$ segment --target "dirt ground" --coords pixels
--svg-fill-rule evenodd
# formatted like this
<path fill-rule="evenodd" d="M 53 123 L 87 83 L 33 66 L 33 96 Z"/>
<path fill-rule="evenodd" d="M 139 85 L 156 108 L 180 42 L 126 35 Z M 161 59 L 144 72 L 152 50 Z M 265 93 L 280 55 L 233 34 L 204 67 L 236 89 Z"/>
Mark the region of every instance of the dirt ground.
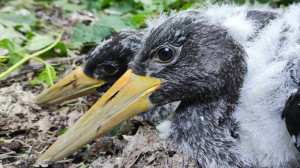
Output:
<path fill-rule="evenodd" d="M 22 167 L 21 168 L 33 167 L 36 159 L 42 153 L 54 142 L 64 129 L 70 126 L 97 100 L 97 96 L 89 96 L 70 101 L 64 104 L 48 107 L 39 107 L 32 102 L 32 98 L 43 90 L 43 86 L 33 86 L 29 84 L 27 78 L 35 75 L 30 72 L 29 73 L 4 80 L 0 82 L 0 168 Z M 196 163 L 186 156 L 171 149 L 159 138 L 158 133 L 154 127 L 148 125 L 141 121 L 137 117 L 122 124 L 116 135 L 111 135 L 107 134 L 99 138 L 62 161 L 50 164 L 40 165 L 40 167 L 49 167 L 58 168 L 63 167 L 72 168 L 89 166 L 97 168 L 136 167 L 197 167 Z"/>

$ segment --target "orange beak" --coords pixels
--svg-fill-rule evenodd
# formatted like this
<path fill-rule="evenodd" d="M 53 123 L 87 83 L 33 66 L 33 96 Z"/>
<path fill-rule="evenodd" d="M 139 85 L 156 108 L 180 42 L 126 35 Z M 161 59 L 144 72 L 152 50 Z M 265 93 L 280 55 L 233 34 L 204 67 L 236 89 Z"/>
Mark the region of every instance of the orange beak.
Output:
<path fill-rule="evenodd" d="M 79 67 L 73 71 L 48 89 L 44 91 L 36 97 L 34 98 L 34 102 L 38 105 L 42 105 L 57 104 L 61 103 L 64 101 L 87 95 L 94 93 L 97 93 L 96 88 L 101 86 L 106 83 L 102 80 L 94 78 L 89 77 L 85 75 L 81 67 Z"/>
<path fill-rule="evenodd" d="M 162 81 L 160 79 L 147 76 L 140 76 L 135 74 L 129 69 L 91 108 L 88 112 L 87 112 L 65 133 L 44 153 L 38 158 L 37 163 L 50 162 L 61 160 L 95 139 L 132 117 L 155 106 L 150 102 L 149 97 L 160 85 Z"/>

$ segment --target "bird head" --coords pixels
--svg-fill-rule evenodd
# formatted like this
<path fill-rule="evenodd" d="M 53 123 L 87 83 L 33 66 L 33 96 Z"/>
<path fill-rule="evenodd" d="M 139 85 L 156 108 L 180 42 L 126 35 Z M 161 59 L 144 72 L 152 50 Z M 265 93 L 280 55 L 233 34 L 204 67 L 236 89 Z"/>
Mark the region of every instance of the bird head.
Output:
<path fill-rule="evenodd" d="M 132 73 L 143 76 L 147 75 L 162 80 L 160 87 L 149 96 L 151 103 L 157 105 L 169 103 L 175 101 L 190 99 L 197 99 L 200 101 L 210 101 L 217 98 L 226 92 L 230 92 L 231 87 L 235 83 L 241 83 L 245 69 L 244 58 L 245 54 L 242 50 L 229 35 L 226 30 L 219 26 L 211 24 L 206 18 L 202 16 L 201 12 L 195 11 L 191 11 L 183 13 L 178 13 L 168 19 L 162 24 L 151 31 L 137 56 L 135 57 L 134 61 L 130 63 L 130 69 L 132 69 Z"/>
<path fill-rule="evenodd" d="M 139 48 L 141 43 L 142 33 L 132 30 L 128 30 L 126 31 L 122 31 L 108 36 L 103 40 L 94 48 L 90 50 L 86 57 L 84 58 L 83 65 L 79 67 L 67 75 L 61 80 L 54 85 L 37 96 L 34 100 L 36 104 L 41 105 L 57 104 L 62 102 L 68 100 L 94 93 L 98 92 L 96 91 L 104 92 L 127 70 L 128 64 L 135 54 Z"/>

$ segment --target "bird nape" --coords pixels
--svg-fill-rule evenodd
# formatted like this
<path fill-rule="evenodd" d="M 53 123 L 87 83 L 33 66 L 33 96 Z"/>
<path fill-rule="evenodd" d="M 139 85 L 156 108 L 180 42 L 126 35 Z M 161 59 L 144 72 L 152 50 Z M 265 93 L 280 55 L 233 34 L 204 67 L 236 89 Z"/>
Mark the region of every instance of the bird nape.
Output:
<path fill-rule="evenodd" d="M 126 120 L 140 113 L 153 107 L 177 101 L 181 101 L 178 107 L 168 120 L 162 124 L 169 127 L 164 134 L 167 142 L 177 150 L 185 152 L 192 157 L 197 159 L 201 166 L 208 167 L 299 167 L 300 154 L 293 145 L 291 138 L 280 115 L 284 106 L 284 102 L 298 86 L 291 77 L 291 72 L 299 72 L 300 59 L 299 55 L 300 51 L 300 5 L 292 5 L 285 10 L 277 13 L 281 16 L 262 27 L 247 17 L 247 8 L 234 6 L 223 5 L 221 6 L 210 6 L 206 9 L 192 9 L 175 13 L 167 18 L 160 19 L 161 23 L 149 24 L 149 31 L 138 54 L 130 64 L 129 69 L 98 101 L 95 105 L 64 134 L 38 159 L 37 163 L 60 160 Z M 230 126 L 233 121 L 237 122 L 238 137 L 232 136 Z"/>

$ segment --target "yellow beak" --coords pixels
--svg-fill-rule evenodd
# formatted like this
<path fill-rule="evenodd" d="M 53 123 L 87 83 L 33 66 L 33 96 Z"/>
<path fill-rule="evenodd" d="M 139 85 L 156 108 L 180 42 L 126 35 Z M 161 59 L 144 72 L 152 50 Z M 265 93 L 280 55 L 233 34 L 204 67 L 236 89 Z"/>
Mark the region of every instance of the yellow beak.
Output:
<path fill-rule="evenodd" d="M 160 79 L 147 76 L 140 76 L 135 74 L 128 70 L 91 108 L 87 113 L 83 116 L 65 133 L 44 153 L 38 158 L 37 163 L 58 161 L 66 157 L 98 137 L 102 135 L 128 119 L 136 115 L 153 107 L 154 105 L 149 101 L 149 97 L 153 91 L 154 91 L 162 84 Z"/>
<path fill-rule="evenodd" d="M 102 80 L 94 78 L 89 77 L 85 75 L 81 67 L 79 67 L 66 76 L 64 78 L 48 89 L 44 91 L 36 97 L 34 98 L 34 102 L 38 105 L 57 104 L 67 100 L 69 100 L 94 93 L 97 93 L 96 88 L 101 86 L 106 83 Z"/>

